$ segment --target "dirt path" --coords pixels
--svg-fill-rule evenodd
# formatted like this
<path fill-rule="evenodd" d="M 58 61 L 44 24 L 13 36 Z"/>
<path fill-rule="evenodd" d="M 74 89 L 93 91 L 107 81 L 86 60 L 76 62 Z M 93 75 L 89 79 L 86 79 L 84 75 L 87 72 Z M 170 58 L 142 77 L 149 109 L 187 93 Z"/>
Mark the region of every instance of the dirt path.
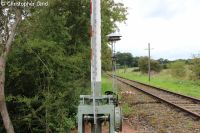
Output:
<path fill-rule="evenodd" d="M 121 90 L 122 97 L 121 100 L 121 105 L 127 104 L 130 109 L 131 107 L 131 113 L 130 113 L 126 116 L 129 120 L 131 124 L 137 132 L 142 133 L 200 133 L 200 120 L 193 119 L 191 116 L 186 113 L 183 112 L 173 108 L 173 107 L 163 103 L 149 96 L 145 95 L 145 94 L 119 82 L 118 81 L 118 86 Z"/>
<path fill-rule="evenodd" d="M 134 128 L 130 126 L 127 121 L 124 121 L 123 124 L 123 131 L 119 133 L 135 133 L 137 132 L 133 129 Z M 85 133 L 91 133 L 91 128 L 90 124 L 89 124 L 85 126 Z M 108 126 L 106 125 L 107 126 L 103 126 L 102 131 L 102 133 L 109 133 Z M 78 133 L 77 130 L 73 130 L 75 131 L 71 131 L 71 133 Z"/>
<path fill-rule="evenodd" d="M 136 133 L 134 129 L 129 125 L 127 121 L 125 121 L 124 120 L 123 124 L 122 128 L 123 126 L 122 132 L 119 133 Z M 108 126 L 103 126 L 102 131 L 102 133 L 109 133 L 109 131 Z M 87 125 L 86 128 L 85 133 L 91 133 L 91 132 L 90 129 L 91 131 L 90 125 Z"/>
<path fill-rule="evenodd" d="M 134 128 L 130 126 L 127 121 L 124 121 L 123 124 L 123 129 L 121 133 L 135 133 L 137 132 L 133 129 Z"/>

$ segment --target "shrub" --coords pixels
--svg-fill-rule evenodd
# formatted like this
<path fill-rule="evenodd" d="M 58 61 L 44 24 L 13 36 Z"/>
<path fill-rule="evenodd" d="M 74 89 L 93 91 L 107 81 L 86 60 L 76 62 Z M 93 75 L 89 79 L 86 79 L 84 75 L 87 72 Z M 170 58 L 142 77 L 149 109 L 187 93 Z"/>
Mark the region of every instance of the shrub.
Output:
<path fill-rule="evenodd" d="M 138 63 L 140 71 L 144 73 L 148 73 L 148 59 L 149 61 L 148 57 L 140 57 Z M 151 67 L 151 71 L 160 72 L 161 68 L 161 67 L 158 61 L 152 60 L 150 61 Z"/>
<path fill-rule="evenodd" d="M 175 77 L 184 77 L 186 74 L 185 67 L 185 63 L 181 61 L 177 61 L 170 64 L 171 74 L 171 75 Z"/>
<path fill-rule="evenodd" d="M 192 61 L 191 62 L 191 67 L 190 68 L 194 77 L 194 79 L 200 79 L 200 54 L 198 55 L 193 57 Z"/>

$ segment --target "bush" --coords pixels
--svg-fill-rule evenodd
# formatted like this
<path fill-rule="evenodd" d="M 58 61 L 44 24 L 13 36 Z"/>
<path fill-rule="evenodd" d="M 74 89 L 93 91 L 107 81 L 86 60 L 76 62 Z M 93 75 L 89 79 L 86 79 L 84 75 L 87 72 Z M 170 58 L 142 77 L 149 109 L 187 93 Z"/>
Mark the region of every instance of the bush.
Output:
<path fill-rule="evenodd" d="M 148 57 L 140 57 L 138 63 L 140 71 L 144 73 L 148 73 L 148 59 L 149 61 Z M 150 61 L 151 67 L 151 71 L 160 72 L 161 71 L 161 67 L 158 61 L 152 60 Z"/>
<path fill-rule="evenodd" d="M 194 79 L 198 79 L 199 81 L 200 77 L 200 55 L 197 55 L 196 57 L 195 55 L 191 62 L 191 67 L 190 68 L 194 77 Z"/>
<path fill-rule="evenodd" d="M 184 77 L 186 74 L 185 67 L 185 63 L 181 61 L 177 61 L 170 64 L 171 74 L 171 75 L 175 77 Z"/>

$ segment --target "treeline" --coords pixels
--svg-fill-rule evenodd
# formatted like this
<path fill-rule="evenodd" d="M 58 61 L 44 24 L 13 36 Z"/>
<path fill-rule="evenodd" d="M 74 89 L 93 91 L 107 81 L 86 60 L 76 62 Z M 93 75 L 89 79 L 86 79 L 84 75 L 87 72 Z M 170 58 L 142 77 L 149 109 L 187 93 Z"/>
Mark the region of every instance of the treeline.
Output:
<path fill-rule="evenodd" d="M 127 67 L 138 67 L 142 70 L 140 71 L 147 72 L 148 70 L 148 57 L 146 56 L 139 57 L 135 57 L 130 53 L 123 53 L 117 52 L 116 55 L 117 63 L 118 67 L 122 68 Z M 159 58 L 161 59 L 155 60 L 151 59 L 150 64 L 151 62 L 152 70 L 157 71 L 161 70 L 162 68 L 165 69 L 169 66 L 166 65 L 172 62 L 167 59 Z"/>
<path fill-rule="evenodd" d="M 90 39 L 89 35 L 90 27 L 90 1 L 86 0 L 64 0 L 60 1 L 56 0 L 49 0 L 49 6 L 44 8 L 30 9 L 18 27 L 15 36 L 11 53 L 10 52 L 6 67 L 6 73 L 5 92 L 8 109 L 15 131 L 21 133 L 36 132 L 34 133 L 53 132 L 70 132 L 70 129 L 75 127 L 75 122 L 80 93 L 81 94 L 88 94 L 90 91 Z M 110 59 L 111 53 L 110 49 L 107 44 L 107 39 L 106 35 L 116 30 L 117 27 L 116 22 L 122 22 L 126 20 L 126 9 L 123 4 L 114 2 L 114 0 L 102 0 L 102 48 L 103 68 L 108 69 L 111 63 Z M 7 20 L 13 14 L 5 14 L 5 9 L 0 8 L 1 15 L 1 23 Z M 3 123 L 2 119 L 0 119 L 0 133 L 6 132 Z M 24 13 L 27 10 L 22 9 Z M 5 34 L 1 31 L 2 36 Z"/>
<path fill-rule="evenodd" d="M 170 63 L 172 64 L 169 64 L 169 66 L 171 74 L 172 75 L 175 77 L 182 78 L 184 77 L 191 80 L 200 80 L 200 56 L 199 54 L 192 56 L 192 59 L 182 60 L 177 60 Z"/>
<path fill-rule="evenodd" d="M 169 69 L 172 76 L 177 77 L 183 77 L 188 76 L 188 79 L 197 80 L 199 80 L 200 78 L 200 55 L 194 55 L 192 59 L 178 59 L 173 61 L 169 61 L 171 60 L 161 58 L 157 60 L 151 59 L 150 62 L 151 67 L 151 71 L 158 72 L 159 72 L 164 69 Z M 117 52 L 116 55 L 117 60 L 117 64 L 118 68 L 122 68 L 135 67 L 134 71 L 140 71 L 143 73 L 148 73 L 148 62 L 149 58 L 147 56 L 141 57 L 132 57 L 134 56 L 130 53 L 123 53 Z"/>

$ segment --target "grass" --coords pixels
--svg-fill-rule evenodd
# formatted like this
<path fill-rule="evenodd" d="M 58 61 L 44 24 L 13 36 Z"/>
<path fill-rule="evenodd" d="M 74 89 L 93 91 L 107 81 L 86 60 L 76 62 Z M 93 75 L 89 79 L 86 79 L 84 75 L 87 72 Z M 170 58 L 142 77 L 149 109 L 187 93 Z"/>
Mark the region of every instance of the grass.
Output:
<path fill-rule="evenodd" d="M 103 75 L 102 78 L 102 94 L 103 94 L 107 91 L 112 91 L 112 81 L 108 79 L 109 78 L 105 75 Z"/>
<path fill-rule="evenodd" d="M 104 74 L 102 77 L 102 94 L 103 94 L 107 91 L 113 91 L 112 88 L 112 81 L 108 78 L 109 77 Z M 129 104 L 126 103 L 122 105 L 122 108 L 123 114 L 126 118 L 127 117 L 130 115 L 131 115 L 132 111 L 132 108 L 127 105 Z M 119 92 L 118 95 L 119 101 L 122 97 L 120 93 Z"/>
<path fill-rule="evenodd" d="M 152 75 L 150 84 L 155 86 L 160 87 L 167 90 L 178 93 L 193 97 L 200 98 L 200 83 L 196 81 L 193 81 L 182 78 L 182 79 L 175 78 L 170 75 L 168 70 L 165 70 L 160 73 L 161 74 L 156 74 Z M 139 81 L 145 83 L 149 83 L 148 80 L 148 75 L 144 74 L 142 74 L 139 72 L 132 72 L 133 69 L 128 69 L 125 74 L 123 70 L 119 70 L 117 71 L 117 75 L 130 79 Z"/>
<path fill-rule="evenodd" d="M 132 113 L 133 109 L 127 104 L 129 103 L 124 103 L 122 106 L 122 110 L 123 114 L 125 117 L 129 117 Z"/>
<path fill-rule="evenodd" d="M 106 91 L 112 91 L 118 94 L 118 99 L 121 99 L 121 95 L 119 93 L 119 87 L 117 86 L 116 85 L 117 89 L 113 90 L 112 85 L 112 80 L 108 78 L 108 76 L 104 74 L 103 73 L 102 80 L 102 94 L 105 94 Z"/>

